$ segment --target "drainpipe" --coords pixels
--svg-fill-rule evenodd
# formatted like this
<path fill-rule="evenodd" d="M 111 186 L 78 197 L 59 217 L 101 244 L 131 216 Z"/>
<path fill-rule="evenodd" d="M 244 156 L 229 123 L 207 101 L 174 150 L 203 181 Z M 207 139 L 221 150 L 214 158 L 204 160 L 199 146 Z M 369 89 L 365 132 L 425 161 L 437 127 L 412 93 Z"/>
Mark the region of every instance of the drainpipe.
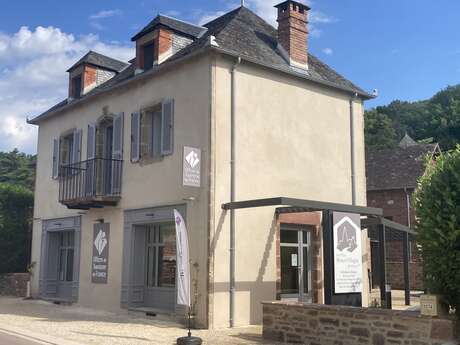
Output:
<path fill-rule="evenodd" d="M 241 62 L 241 58 L 238 57 L 231 70 L 231 143 L 230 164 L 231 168 L 230 187 L 230 202 L 235 202 L 235 164 L 236 166 L 235 157 L 235 124 L 236 102 L 236 71 L 237 67 Z M 230 212 L 230 267 L 229 306 L 229 318 L 230 328 L 234 328 L 235 302 L 235 210 L 231 209 Z"/>
<path fill-rule="evenodd" d="M 349 102 L 350 108 L 350 130 L 351 164 L 351 178 L 352 200 L 352 205 L 356 205 L 356 168 L 355 145 L 355 132 L 354 109 L 354 101 L 358 96 L 356 92 Z"/>
<path fill-rule="evenodd" d="M 410 229 L 411 225 L 411 221 L 410 204 L 410 195 L 408 190 L 405 186 L 404 190 L 406 195 L 406 199 L 407 215 L 407 225 Z"/>

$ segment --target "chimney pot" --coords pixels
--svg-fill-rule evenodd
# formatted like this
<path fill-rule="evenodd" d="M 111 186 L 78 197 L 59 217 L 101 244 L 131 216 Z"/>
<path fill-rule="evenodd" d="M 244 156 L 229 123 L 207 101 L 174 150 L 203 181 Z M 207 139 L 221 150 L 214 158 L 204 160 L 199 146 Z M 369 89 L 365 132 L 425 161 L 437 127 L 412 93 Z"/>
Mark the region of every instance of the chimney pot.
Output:
<path fill-rule="evenodd" d="M 308 69 L 308 15 L 309 7 L 297 1 L 287 0 L 275 6 L 278 10 L 278 42 L 279 49 L 282 54 L 289 62 L 291 66 L 304 69 Z"/>

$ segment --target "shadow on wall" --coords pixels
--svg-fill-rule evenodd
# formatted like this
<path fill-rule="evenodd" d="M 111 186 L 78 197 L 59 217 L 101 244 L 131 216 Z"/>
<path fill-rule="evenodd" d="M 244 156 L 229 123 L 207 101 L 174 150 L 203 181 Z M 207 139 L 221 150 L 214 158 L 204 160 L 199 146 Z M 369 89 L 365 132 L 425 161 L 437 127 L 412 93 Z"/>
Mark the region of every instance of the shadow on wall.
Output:
<path fill-rule="evenodd" d="M 259 269 L 256 279 L 253 281 L 240 281 L 236 275 L 236 292 L 249 292 L 250 298 L 250 313 L 249 318 L 250 324 L 260 324 L 262 320 L 262 308 L 261 301 L 274 300 L 276 295 L 276 281 L 264 281 L 264 278 L 272 249 L 274 248 L 274 244 L 276 233 L 276 215 L 274 215 L 270 229 L 267 238 L 262 259 L 259 265 Z M 214 252 L 217 243 L 221 234 L 224 221 L 227 213 L 226 211 L 222 211 L 215 236 L 210 246 L 211 252 Z M 214 283 L 213 288 L 214 293 L 225 292 L 229 291 L 229 282 L 217 282 L 219 283 Z M 236 243 L 236 259 L 238 263 L 238 245 Z M 239 308 L 238 304 L 236 304 L 235 309 Z M 238 243 L 238 238 L 235 240 Z"/>

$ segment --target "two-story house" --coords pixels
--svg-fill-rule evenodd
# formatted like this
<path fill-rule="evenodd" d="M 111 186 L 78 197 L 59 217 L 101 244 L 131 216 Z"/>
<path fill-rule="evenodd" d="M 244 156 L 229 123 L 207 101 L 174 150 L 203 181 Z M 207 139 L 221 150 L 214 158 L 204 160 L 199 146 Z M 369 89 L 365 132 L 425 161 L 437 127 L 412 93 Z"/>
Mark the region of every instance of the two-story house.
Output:
<path fill-rule="evenodd" d="M 198 325 L 212 328 L 229 326 L 230 293 L 235 306 L 232 323 L 236 325 L 261 323 L 262 301 L 299 295 L 300 291 L 313 302 L 323 303 L 322 291 L 320 215 L 277 215 L 274 207 L 242 210 L 232 215 L 221 206 L 229 201 L 284 196 L 366 206 L 363 102 L 373 97 L 341 76 L 308 52 L 308 6 L 295 1 L 286 1 L 276 6 L 279 26 L 277 30 L 245 7 L 240 7 L 202 26 L 159 15 L 135 36 L 136 58 L 126 64 L 91 51 L 69 69 L 69 97 L 29 122 L 39 126 L 36 197 L 34 215 L 32 260 L 37 263 L 32 285 L 33 295 L 45 299 L 70 302 L 111 311 L 126 309 L 173 313 L 178 311 L 175 298 L 176 285 L 174 208 L 184 216 L 189 233 L 193 303 Z M 235 289 L 230 291 L 230 250 L 235 252 Z M 235 228 L 234 247 L 230 235 L 231 225 Z M 305 272 L 299 282 L 297 268 Z M 302 265 L 294 263 L 302 258 Z"/>

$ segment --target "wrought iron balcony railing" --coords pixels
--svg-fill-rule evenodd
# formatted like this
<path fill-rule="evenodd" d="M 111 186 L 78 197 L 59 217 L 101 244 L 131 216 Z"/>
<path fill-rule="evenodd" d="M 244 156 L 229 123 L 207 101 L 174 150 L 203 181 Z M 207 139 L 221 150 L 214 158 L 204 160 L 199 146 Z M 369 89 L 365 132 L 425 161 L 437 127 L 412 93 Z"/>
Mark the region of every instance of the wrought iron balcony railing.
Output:
<path fill-rule="evenodd" d="M 114 159 L 97 158 L 70 164 L 60 166 L 59 182 L 59 202 L 65 205 L 69 208 L 78 209 L 83 209 L 98 208 L 106 206 L 115 206 L 121 198 L 122 174 L 123 161 Z"/>

